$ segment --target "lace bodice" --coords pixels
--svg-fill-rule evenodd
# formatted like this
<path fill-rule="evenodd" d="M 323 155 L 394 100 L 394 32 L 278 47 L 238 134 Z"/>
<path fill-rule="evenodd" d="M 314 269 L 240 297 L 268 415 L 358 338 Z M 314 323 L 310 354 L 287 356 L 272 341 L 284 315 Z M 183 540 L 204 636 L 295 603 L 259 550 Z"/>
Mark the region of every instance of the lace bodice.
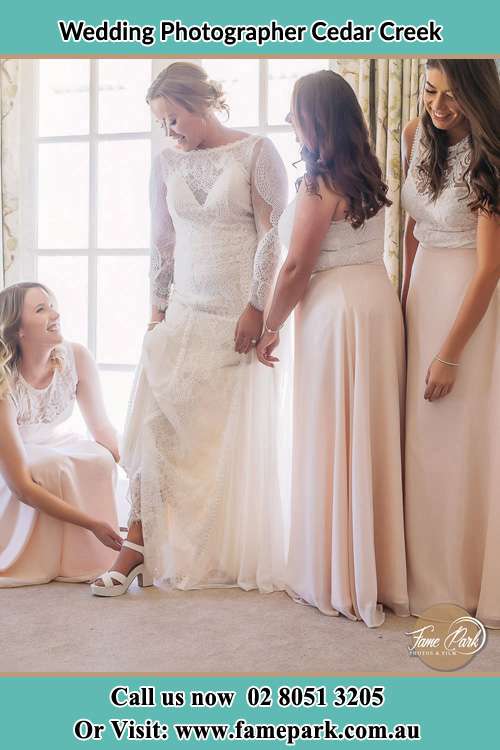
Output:
<path fill-rule="evenodd" d="M 220 147 L 184 152 L 170 146 L 160 153 L 153 165 L 150 187 L 152 222 L 151 301 L 161 309 L 166 309 L 172 289 L 189 304 L 208 310 L 215 308 L 219 313 L 240 313 L 243 298 L 259 309 L 263 309 L 272 284 L 280 252 L 277 224 L 287 199 L 287 182 L 285 168 L 271 140 L 255 135 L 249 135 L 240 140 Z"/>
<path fill-rule="evenodd" d="M 371 218 L 359 229 L 354 229 L 350 223 L 343 220 L 333 221 L 324 239 L 319 256 L 314 268 L 314 272 L 326 270 L 333 267 L 376 262 L 382 262 L 384 239 L 384 214 L 381 210 L 375 217 Z M 289 247 L 294 223 L 296 203 L 296 199 L 289 204 L 281 218 L 279 224 L 280 237 L 284 245 Z"/>
<path fill-rule="evenodd" d="M 402 189 L 402 203 L 404 208 L 415 221 L 414 236 L 421 244 L 438 247 L 476 248 L 477 216 L 466 206 L 470 199 L 464 176 L 471 159 L 471 149 L 469 135 L 448 149 L 448 161 L 444 187 L 438 198 L 434 201 L 425 192 L 425 186 L 418 171 L 417 166 L 424 153 L 423 130 L 419 122 L 414 138 L 407 177 Z"/>
<path fill-rule="evenodd" d="M 22 433 L 24 428 L 36 425 L 44 425 L 57 426 L 68 419 L 72 413 L 75 401 L 78 378 L 73 351 L 71 344 L 64 343 L 61 348 L 64 356 L 62 367 L 55 369 L 52 381 L 46 388 L 38 389 L 28 384 L 20 373 L 15 375 L 11 391 L 11 397 L 17 413 L 17 421 Z"/>

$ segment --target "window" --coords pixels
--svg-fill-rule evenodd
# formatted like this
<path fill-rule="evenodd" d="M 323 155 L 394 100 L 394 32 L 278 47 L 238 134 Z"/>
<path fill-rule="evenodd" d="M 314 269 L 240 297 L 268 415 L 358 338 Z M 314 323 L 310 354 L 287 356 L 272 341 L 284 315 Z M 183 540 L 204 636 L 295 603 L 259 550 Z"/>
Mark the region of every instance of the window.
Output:
<path fill-rule="evenodd" d="M 98 363 L 109 416 L 119 431 L 123 429 L 134 373 L 149 315 L 149 229 L 148 184 L 151 156 L 162 148 L 163 133 L 152 121 L 144 96 L 151 81 L 171 60 L 115 59 L 100 60 L 60 59 L 22 62 L 22 135 L 21 266 L 24 279 L 35 278 L 50 286 L 58 298 L 64 337 L 87 345 Z M 210 77 L 222 83 L 231 109 L 229 126 L 267 135 L 274 141 L 287 167 L 291 195 L 298 172 L 293 165 L 299 154 L 291 128 L 285 122 L 294 81 L 303 74 L 335 64 L 327 60 L 255 59 L 225 59 L 210 59 L 202 62 Z M 76 412 L 72 427 L 84 431 L 82 417 Z M 121 501 L 120 518 L 126 520 L 127 507 Z"/>
<path fill-rule="evenodd" d="M 282 157 L 286 167 L 289 179 L 289 195 L 293 196 L 295 180 L 302 173 L 292 164 L 298 160 L 298 147 L 290 127 L 284 121 L 289 110 L 293 85 L 298 78 L 308 73 L 325 68 L 335 68 L 335 61 L 323 59 L 215 59 L 202 61 L 210 77 L 222 83 L 231 110 L 228 125 L 252 132 L 258 132 L 269 136 L 276 146 Z"/>
<path fill-rule="evenodd" d="M 58 298 L 64 336 L 87 345 L 98 362 L 109 415 L 119 431 L 123 428 L 134 372 L 149 314 L 149 234 L 148 183 L 151 155 L 162 147 L 162 132 L 152 121 L 144 96 L 150 82 L 169 60 L 125 59 L 92 60 L 60 59 L 56 60 L 23 61 L 23 152 L 26 156 L 23 181 L 22 225 L 23 277 L 39 279 L 52 288 Z M 285 120 L 294 81 L 307 72 L 331 66 L 327 60 L 210 59 L 202 62 L 210 77 L 222 82 L 231 110 L 228 125 L 271 136 L 287 167 L 291 191 L 298 172 L 292 165 L 299 155 L 296 142 Z"/>

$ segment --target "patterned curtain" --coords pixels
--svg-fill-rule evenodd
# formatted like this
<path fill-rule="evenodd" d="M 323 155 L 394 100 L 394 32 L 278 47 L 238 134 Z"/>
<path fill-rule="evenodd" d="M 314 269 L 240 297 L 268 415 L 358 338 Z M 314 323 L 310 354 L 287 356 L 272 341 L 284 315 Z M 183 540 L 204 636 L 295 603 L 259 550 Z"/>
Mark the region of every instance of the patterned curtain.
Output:
<path fill-rule="evenodd" d="M 370 130 L 370 135 L 386 181 L 389 187 L 388 195 L 393 205 L 387 210 L 384 243 L 384 258 L 391 279 L 396 288 L 400 285 L 402 245 L 404 224 L 404 213 L 401 208 L 400 193 L 402 182 L 401 139 L 402 131 L 407 122 L 418 114 L 420 98 L 424 80 L 424 70 L 425 60 L 414 59 L 383 59 L 337 60 L 336 70 L 350 83 L 357 95 Z"/>
<path fill-rule="evenodd" d="M 0 109 L 1 115 L 0 138 L 0 205 L 2 213 L 2 231 L 0 239 L 0 288 L 9 283 L 16 280 L 15 276 L 18 263 L 18 193 L 19 171 L 20 125 L 18 88 L 19 76 L 19 60 L 1 59 L 0 64 Z"/>

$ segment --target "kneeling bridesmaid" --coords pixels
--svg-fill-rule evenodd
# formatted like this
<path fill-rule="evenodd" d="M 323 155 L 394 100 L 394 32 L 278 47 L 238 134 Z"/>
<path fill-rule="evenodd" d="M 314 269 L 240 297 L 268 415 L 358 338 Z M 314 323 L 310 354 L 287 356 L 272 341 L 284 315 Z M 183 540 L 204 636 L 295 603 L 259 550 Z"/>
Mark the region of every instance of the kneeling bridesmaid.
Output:
<path fill-rule="evenodd" d="M 119 458 L 116 435 L 106 416 L 95 363 L 85 347 L 64 341 L 60 331 L 59 316 L 53 295 L 45 286 L 35 283 L 24 283 L 11 286 L 0 292 L 0 588 L 46 583 L 52 580 L 85 581 L 94 578 L 107 568 L 121 544 L 117 521 L 115 500 L 116 462 Z M 64 424 L 70 417 L 77 399 L 93 441 L 64 430 Z"/>

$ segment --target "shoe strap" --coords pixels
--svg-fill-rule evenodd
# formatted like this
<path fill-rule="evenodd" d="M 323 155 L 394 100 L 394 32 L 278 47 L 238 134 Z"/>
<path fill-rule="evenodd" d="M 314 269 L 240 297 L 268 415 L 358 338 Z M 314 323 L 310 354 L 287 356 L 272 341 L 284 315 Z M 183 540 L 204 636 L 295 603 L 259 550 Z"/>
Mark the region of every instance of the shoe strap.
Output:
<path fill-rule="evenodd" d="M 144 546 L 137 544 L 126 539 L 126 540 L 123 541 L 122 546 L 127 547 L 136 551 L 142 554 L 144 554 Z"/>
<path fill-rule="evenodd" d="M 114 586 L 113 580 L 121 584 L 124 585 L 127 579 L 124 575 L 117 571 L 107 571 L 100 577 L 106 587 L 110 587 Z"/>

